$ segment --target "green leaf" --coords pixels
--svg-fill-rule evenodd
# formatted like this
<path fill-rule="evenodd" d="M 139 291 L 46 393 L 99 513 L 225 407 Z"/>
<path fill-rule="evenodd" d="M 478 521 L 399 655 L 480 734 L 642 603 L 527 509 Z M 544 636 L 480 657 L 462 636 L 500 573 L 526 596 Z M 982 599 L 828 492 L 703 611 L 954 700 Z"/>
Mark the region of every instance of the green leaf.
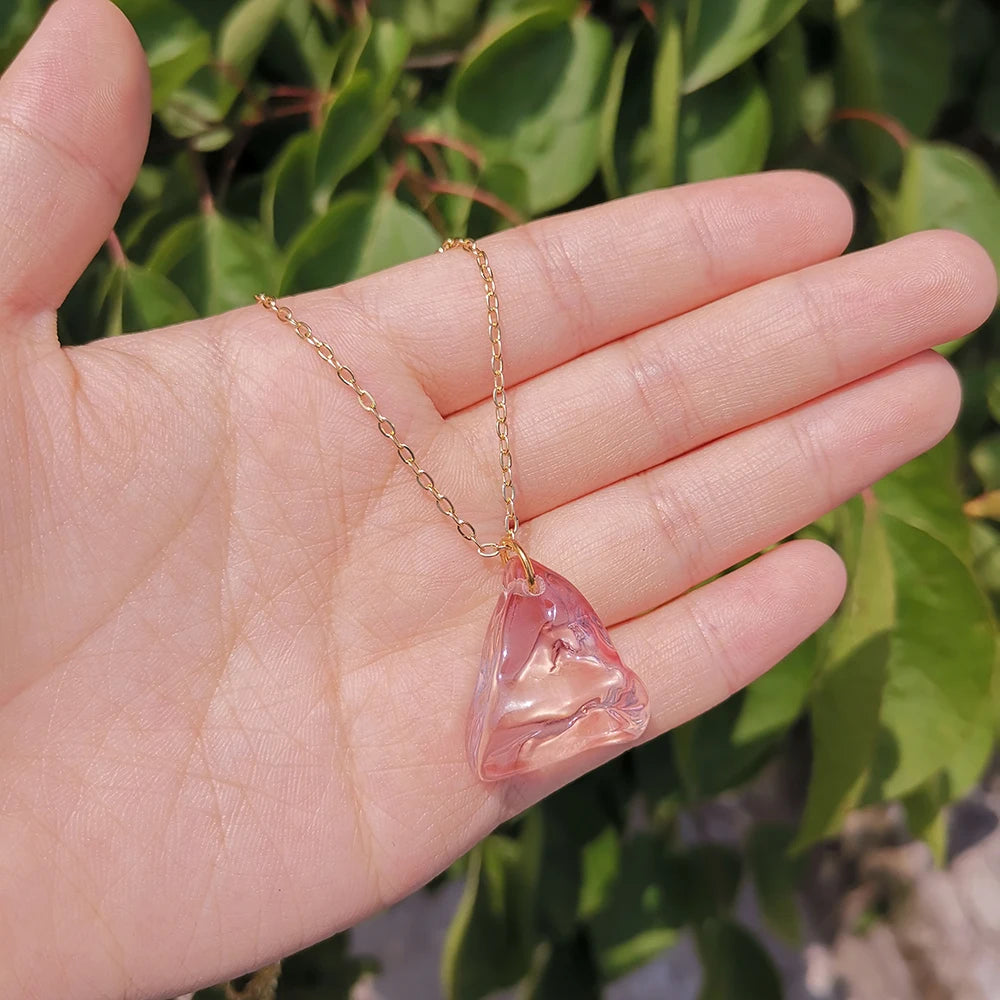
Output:
<path fill-rule="evenodd" d="M 154 250 L 148 264 L 149 269 L 166 276 L 177 285 L 201 315 L 210 315 L 251 304 L 255 294 L 276 287 L 278 270 L 275 250 L 263 234 L 256 233 L 214 211 L 178 223 L 165 234 Z"/>
<path fill-rule="evenodd" d="M 544 933 L 561 940 L 569 939 L 575 933 L 581 917 L 587 917 L 605 905 L 611 883 L 617 875 L 620 853 L 618 829 L 624 804 L 623 782 L 618 763 L 589 773 L 545 799 L 540 806 L 545 820 L 541 868 L 538 884 L 538 909 L 540 926 Z"/>
<path fill-rule="evenodd" d="M 883 234 L 888 239 L 930 228 L 953 228 L 979 241 L 989 252 L 995 265 L 1000 269 L 1000 189 L 986 164 L 967 151 L 949 144 L 914 142 L 906 149 L 900 186 L 897 195 L 879 201 L 877 208 Z"/>
<path fill-rule="evenodd" d="M 972 449 L 969 456 L 970 463 L 980 481 L 983 491 L 988 491 L 1000 489 L 1000 433 L 996 433 L 979 441 Z"/>
<path fill-rule="evenodd" d="M 625 37 L 616 51 L 609 70 L 608 90 L 599 123 L 600 168 L 605 186 L 610 197 L 651 189 L 656 185 L 654 161 L 655 143 L 652 126 L 652 84 L 654 69 L 660 48 L 652 31 L 644 25 Z M 676 150 L 676 136 L 672 141 Z"/>
<path fill-rule="evenodd" d="M 306 131 L 292 137 L 273 163 L 264 180 L 261 202 L 261 217 L 265 227 L 279 246 L 285 246 L 309 222 L 314 219 L 313 200 L 316 152 L 318 144 L 316 132 Z"/>
<path fill-rule="evenodd" d="M 749 743 L 737 743 L 734 738 L 734 730 L 741 711 L 742 697 L 737 695 L 672 731 L 669 736 L 686 798 L 692 802 L 712 797 L 746 782 L 760 769 L 774 749 L 774 741 L 768 738 Z"/>
<path fill-rule="evenodd" d="M 893 568 L 886 538 L 875 503 L 855 500 L 840 510 L 845 552 L 851 582 L 845 602 L 830 632 L 810 701 L 813 753 L 812 769 L 803 819 L 795 847 L 800 848 L 837 831 L 845 815 L 860 801 L 868 782 L 880 729 L 880 706 L 886 678 L 890 633 L 894 620 Z"/>
<path fill-rule="evenodd" d="M 218 38 L 217 51 L 219 61 L 241 80 L 245 79 L 281 17 L 286 0 L 243 0 L 233 6 L 221 24 Z"/>
<path fill-rule="evenodd" d="M 935 862 L 940 866 L 946 862 L 947 838 L 946 807 L 950 799 L 947 777 L 943 772 L 937 772 L 906 796 L 903 803 L 910 832 L 914 837 L 925 841 L 931 849 Z"/>
<path fill-rule="evenodd" d="M 1000 144 L 1000 51 L 994 51 L 985 74 L 985 78 L 979 91 L 976 113 L 978 125 L 994 144 Z"/>
<path fill-rule="evenodd" d="M 802 938 L 800 917 L 796 896 L 801 864 L 790 854 L 795 832 L 791 827 L 775 824 L 758 824 L 748 834 L 745 845 L 745 853 L 761 911 L 771 930 L 793 947 L 799 947 Z"/>
<path fill-rule="evenodd" d="M 391 96 L 402 71 L 411 46 L 410 35 L 404 26 L 382 19 L 374 19 L 371 23 L 369 36 L 359 56 L 355 72 L 368 72 L 375 82 L 375 102 L 385 104 Z"/>
<path fill-rule="evenodd" d="M 809 77 L 806 33 L 799 20 L 791 20 L 765 50 L 765 82 L 772 120 L 771 156 L 776 157 L 786 156 L 803 132 L 805 123 L 804 95 Z"/>
<path fill-rule="evenodd" d="M 673 744 L 669 738 L 664 737 L 646 742 L 630 751 L 627 760 L 634 773 L 636 785 L 644 798 L 651 822 L 657 829 L 666 826 L 674 815 L 681 801 L 681 780 L 677 770 Z"/>
<path fill-rule="evenodd" d="M 640 834 L 624 845 L 621 866 L 604 906 L 592 917 L 589 926 L 597 964 L 605 980 L 616 979 L 649 961 L 675 941 L 677 928 L 686 920 L 678 893 L 678 880 L 660 842 L 649 834 Z"/>
<path fill-rule="evenodd" d="M 182 291 L 164 276 L 152 270 L 130 263 L 123 269 L 122 331 L 126 333 L 155 329 L 197 318 L 197 313 Z"/>
<path fill-rule="evenodd" d="M 238 93 L 238 87 L 223 80 L 214 68 L 202 67 L 179 89 L 173 92 L 159 111 L 158 118 L 169 134 L 178 139 L 187 140 L 190 147 L 200 152 L 212 152 L 222 148 L 233 138 L 232 128 L 225 121 L 228 112 Z"/>
<path fill-rule="evenodd" d="M 597 836 L 584 846 L 580 856 L 581 860 L 581 873 L 579 899 L 577 913 L 580 920 L 587 920 L 599 911 L 604 905 L 617 876 L 621 860 L 620 846 L 617 832 L 613 826 L 609 824 Z"/>
<path fill-rule="evenodd" d="M 538 950 L 539 959 L 517 992 L 517 1000 L 601 1000 L 600 974 L 584 936 L 578 936 L 571 941 L 554 943 L 544 942 Z"/>
<path fill-rule="evenodd" d="M 699 0 L 691 0 L 688 5 L 684 92 L 690 93 L 722 77 L 741 64 L 773 38 L 794 16 L 803 5 L 803 0 Z"/>
<path fill-rule="evenodd" d="M 40 0 L 9 0 L 0 13 L 0 71 L 6 68 L 7 64 L 11 62 L 29 36 L 41 17 L 42 9 Z"/>
<path fill-rule="evenodd" d="M 953 435 L 944 439 L 939 445 L 903 466 L 876 484 L 873 489 L 881 510 L 927 532 L 949 547 L 964 562 L 971 560 L 969 522 L 962 512 L 963 494 L 958 478 L 957 438 Z"/>
<path fill-rule="evenodd" d="M 882 764 L 881 795 L 891 798 L 912 791 L 961 750 L 982 718 L 982 707 L 989 699 L 996 639 L 990 609 L 966 565 L 941 542 L 919 529 L 886 515 L 883 520 L 896 578 L 896 626 L 893 636 L 880 720 L 891 738 L 892 766 Z"/>
<path fill-rule="evenodd" d="M 618 164 L 618 151 L 620 145 L 618 141 L 619 118 L 626 92 L 626 77 L 632 54 L 641 30 L 635 27 L 628 30 L 616 48 L 610 64 L 607 87 L 599 121 L 599 161 L 602 178 L 609 198 L 618 198 L 625 192 Z"/>
<path fill-rule="evenodd" d="M 531 910 L 541 855 L 541 814 L 533 810 L 524 821 L 530 826 L 518 840 L 499 835 L 491 835 L 471 852 L 463 895 L 447 933 L 442 952 L 441 976 L 447 1000 L 477 1000 L 496 990 L 511 986 L 523 977 L 530 969 L 534 939 Z"/>
<path fill-rule="evenodd" d="M 344 39 L 342 34 L 338 39 L 329 26 L 329 18 L 310 0 L 286 0 L 281 21 L 265 50 L 264 61 L 269 69 L 273 63 L 284 73 L 290 83 L 304 82 L 322 90 L 329 87 L 338 53 L 338 44 Z"/>
<path fill-rule="evenodd" d="M 474 186 L 480 191 L 494 195 L 523 219 L 528 216 L 528 179 L 523 169 L 516 164 L 494 161 L 485 166 L 477 178 Z M 516 223 L 514 219 L 479 201 L 473 201 L 470 206 L 466 231 L 473 236 L 483 236 Z"/>
<path fill-rule="evenodd" d="M 697 181 L 757 171 L 765 163 L 770 137 L 770 109 L 766 93 L 754 68 L 748 65 L 718 81 L 686 97 L 681 108 L 679 162 L 679 180 L 686 182 Z"/>
<path fill-rule="evenodd" d="M 681 27 L 675 4 L 669 1 L 661 7 L 658 23 L 659 41 L 653 66 L 652 91 L 652 177 L 654 185 L 664 187 L 673 185 L 677 173 L 681 102 L 682 51 Z"/>
<path fill-rule="evenodd" d="M 370 156 L 378 146 L 397 111 L 397 104 L 380 99 L 381 88 L 368 71 L 358 71 L 339 93 L 329 108 L 320 133 L 315 170 L 316 185 L 320 195 L 320 201 L 325 203 L 343 177 Z"/>
<path fill-rule="evenodd" d="M 160 111 L 171 96 L 199 70 L 210 62 L 213 56 L 211 35 L 175 0 L 119 0 L 118 5 L 130 20 L 145 50 L 150 69 L 153 111 Z"/>
<path fill-rule="evenodd" d="M 695 922 L 726 916 L 732 910 L 739 887 L 742 873 L 742 861 L 739 853 L 732 848 L 716 843 L 702 843 L 691 848 L 680 859 L 685 876 L 679 880 L 686 890 L 686 909 L 688 922 Z"/>
<path fill-rule="evenodd" d="M 818 650 L 818 638 L 813 634 L 774 667 L 751 684 L 747 689 L 739 716 L 733 731 L 733 741 L 738 744 L 749 743 L 760 738 L 784 733 L 804 711 L 817 664 Z"/>
<path fill-rule="evenodd" d="M 705 979 L 698 1000 L 781 1000 L 783 994 L 780 977 L 770 957 L 757 940 L 747 930 L 731 920 L 712 920 L 697 928 L 696 939 Z"/>
<path fill-rule="evenodd" d="M 464 136 L 491 157 L 520 165 L 528 178 L 529 208 L 537 214 L 567 202 L 584 188 L 597 170 L 599 121 L 610 61 L 610 34 L 606 26 L 587 16 L 569 19 L 555 11 L 543 10 L 529 13 L 475 50 L 455 73 L 451 91 Z"/>
<path fill-rule="evenodd" d="M 306 227 L 290 247 L 284 276 L 280 286 L 282 295 L 341 283 L 395 265 L 436 250 L 440 239 L 425 218 L 386 192 L 376 194 L 354 193 L 345 195 L 333 202 L 325 214 Z"/>
<path fill-rule="evenodd" d="M 1000 532 L 992 525 L 986 522 L 974 522 L 971 527 L 973 554 L 973 563 L 976 577 L 987 590 L 996 596 L 1000 595 Z"/>
<path fill-rule="evenodd" d="M 477 6 L 476 0 L 372 0 L 371 9 L 372 15 L 401 24 L 406 28 L 416 44 L 420 46 L 451 41 L 465 36 L 473 27 Z"/>
<path fill-rule="evenodd" d="M 948 94 L 949 66 L 948 34 L 938 4 L 928 0 L 908 0 L 904 4 L 893 0 L 838 0 L 838 26 L 840 37 L 839 95 L 841 107 L 871 111 L 891 117 L 917 136 L 927 135 Z"/>

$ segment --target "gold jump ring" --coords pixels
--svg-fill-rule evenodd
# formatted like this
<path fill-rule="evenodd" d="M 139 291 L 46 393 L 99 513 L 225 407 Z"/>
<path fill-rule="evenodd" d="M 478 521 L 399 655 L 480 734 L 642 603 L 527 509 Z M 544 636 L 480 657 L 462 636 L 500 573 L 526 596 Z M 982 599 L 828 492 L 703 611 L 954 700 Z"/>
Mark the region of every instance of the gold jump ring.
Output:
<path fill-rule="evenodd" d="M 524 570 L 529 590 L 534 590 L 536 581 L 536 577 L 532 563 L 524 550 L 511 534 L 507 534 L 500 543 L 501 547 L 517 556 Z M 506 558 L 502 561 L 506 562 Z"/>

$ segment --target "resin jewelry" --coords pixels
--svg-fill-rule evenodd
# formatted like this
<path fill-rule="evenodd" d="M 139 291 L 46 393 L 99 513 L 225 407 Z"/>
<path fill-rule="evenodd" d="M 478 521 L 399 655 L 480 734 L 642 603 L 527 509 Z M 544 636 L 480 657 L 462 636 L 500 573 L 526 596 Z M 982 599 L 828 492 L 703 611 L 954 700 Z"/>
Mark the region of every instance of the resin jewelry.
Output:
<path fill-rule="evenodd" d="M 553 765 L 592 749 L 633 741 L 642 734 L 648 722 L 648 694 L 638 677 L 623 664 L 604 626 L 584 596 L 562 576 L 531 560 L 516 539 L 518 529 L 503 366 L 499 305 L 494 275 L 485 251 L 470 239 L 447 239 L 438 252 L 461 248 L 475 259 L 483 281 L 492 354 L 493 391 L 500 460 L 501 495 L 505 509 L 505 533 L 498 542 L 481 542 L 472 524 L 458 516 L 453 504 L 416 460 L 413 450 L 399 439 L 394 424 L 383 415 L 371 393 L 360 386 L 354 373 L 337 358 L 332 348 L 270 295 L 258 295 L 256 300 L 307 342 L 357 397 L 362 408 L 371 413 L 381 434 L 392 443 L 402 461 L 414 474 L 418 485 L 432 496 L 438 509 L 455 524 L 459 533 L 485 557 L 499 557 L 504 566 L 503 588 L 487 629 L 468 729 L 468 751 L 471 764 L 482 780 L 491 781 Z"/>

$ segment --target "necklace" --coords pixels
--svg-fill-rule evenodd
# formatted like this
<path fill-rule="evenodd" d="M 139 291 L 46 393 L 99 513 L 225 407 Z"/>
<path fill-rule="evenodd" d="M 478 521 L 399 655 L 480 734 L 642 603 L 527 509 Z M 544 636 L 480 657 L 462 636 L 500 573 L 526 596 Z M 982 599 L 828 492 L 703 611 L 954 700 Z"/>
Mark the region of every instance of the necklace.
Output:
<path fill-rule="evenodd" d="M 257 295 L 257 302 L 294 330 L 356 395 L 360 406 L 374 417 L 379 432 L 388 439 L 442 514 L 454 523 L 459 533 L 485 557 L 499 557 L 504 567 L 503 588 L 488 627 L 468 726 L 468 751 L 471 764 L 482 780 L 490 781 L 546 767 L 595 748 L 634 741 L 648 724 L 648 697 L 641 680 L 622 662 L 604 625 L 583 595 L 566 579 L 531 559 L 516 539 L 518 528 L 503 363 L 499 305 L 494 274 L 485 251 L 473 240 L 450 238 L 438 252 L 461 248 L 475 259 L 484 284 L 490 344 L 502 498 L 505 510 L 504 533 L 498 542 L 481 542 L 473 525 L 458 515 L 455 506 L 418 462 L 412 449 L 399 439 L 394 424 L 381 411 L 371 393 L 360 386 L 354 372 L 338 359 L 333 349 L 272 296 Z"/>

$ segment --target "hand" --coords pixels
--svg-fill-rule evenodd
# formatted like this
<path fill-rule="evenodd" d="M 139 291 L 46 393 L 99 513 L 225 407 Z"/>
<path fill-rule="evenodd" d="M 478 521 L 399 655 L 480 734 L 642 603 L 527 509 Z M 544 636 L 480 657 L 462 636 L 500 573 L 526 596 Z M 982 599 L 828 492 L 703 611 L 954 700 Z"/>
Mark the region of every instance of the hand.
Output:
<path fill-rule="evenodd" d="M 500 585 L 497 561 L 481 559 L 436 510 L 352 395 L 292 332 L 259 307 L 150 333 L 61 350 L 54 310 L 110 229 L 140 161 L 150 114 L 144 57 L 126 21 L 106 0 L 61 0 L 0 84 L 0 468 L 0 940 L 0 976 L 9 994 L 27 998 L 171 995 L 258 966 L 350 924 L 418 887 L 499 823 L 599 759 L 541 777 L 484 786 L 465 761 L 465 728 L 485 628 Z M 823 622 L 841 600 L 845 574 L 835 554 L 817 542 L 792 542 L 690 594 L 692 585 L 773 544 L 941 439 L 955 419 L 960 391 L 951 368 L 928 348 L 976 328 L 995 302 L 995 272 L 981 248 L 955 233 L 923 234 L 843 258 L 852 216 L 842 191 L 817 176 L 788 172 L 675 188 L 535 223 L 485 240 L 499 283 L 523 544 L 589 596 L 652 697 L 651 738 L 707 709 L 769 667 Z M 501 534 L 484 305 L 473 261 L 457 253 L 429 258 L 293 302 L 297 314 L 332 343 L 483 539 Z"/>

